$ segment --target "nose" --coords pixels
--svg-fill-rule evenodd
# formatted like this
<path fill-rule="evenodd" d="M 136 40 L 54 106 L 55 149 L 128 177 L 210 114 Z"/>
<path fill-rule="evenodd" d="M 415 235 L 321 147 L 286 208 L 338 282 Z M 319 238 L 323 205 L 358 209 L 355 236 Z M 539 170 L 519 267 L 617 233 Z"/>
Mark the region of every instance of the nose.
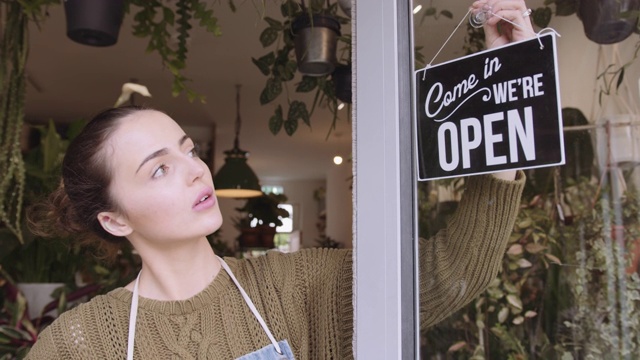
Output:
<path fill-rule="evenodd" d="M 206 165 L 198 158 L 190 158 L 189 165 L 189 178 L 192 183 L 203 177 L 205 173 L 206 169 Z"/>

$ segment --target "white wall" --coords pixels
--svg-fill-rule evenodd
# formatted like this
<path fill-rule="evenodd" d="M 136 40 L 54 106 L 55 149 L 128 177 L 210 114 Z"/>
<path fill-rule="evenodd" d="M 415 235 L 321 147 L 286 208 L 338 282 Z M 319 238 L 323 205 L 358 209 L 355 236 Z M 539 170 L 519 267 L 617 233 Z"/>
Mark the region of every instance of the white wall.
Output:
<path fill-rule="evenodd" d="M 326 204 L 327 222 L 326 235 L 339 242 L 346 248 L 351 248 L 353 235 L 352 224 L 352 192 L 350 188 L 352 181 L 352 166 L 351 162 L 343 162 L 341 165 L 332 167 L 329 171 L 327 178 L 327 187 Z"/>
<path fill-rule="evenodd" d="M 595 122 L 600 113 L 599 100 L 599 87 L 603 82 L 595 80 L 598 75 L 611 60 L 613 51 L 618 47 L 621 61 L 624 63 L 632 59 L 635 45 L 639 40 L 638 34 L 633 34 L 624 41 L 615 45 L 599 45 L 591 41 L 584 35 L 582 22 L 575 15 L 567 17 L 554 17 L 550 25 L 562 35 L 557 40 L 559 71 L 562 107 L 575 107 L 580 109 L 590 122 Z M 637 105 L 640 100 L 638 93 L 638 82 L 640 74 L 640 58 L 627 69 L 625 77 L 630 95 Z M 605 57 L 604 61 L 598 66 L 598 59 L 600 48 Z M 619 113 L 620 109 L 608 107 L 605 111 Z"/>

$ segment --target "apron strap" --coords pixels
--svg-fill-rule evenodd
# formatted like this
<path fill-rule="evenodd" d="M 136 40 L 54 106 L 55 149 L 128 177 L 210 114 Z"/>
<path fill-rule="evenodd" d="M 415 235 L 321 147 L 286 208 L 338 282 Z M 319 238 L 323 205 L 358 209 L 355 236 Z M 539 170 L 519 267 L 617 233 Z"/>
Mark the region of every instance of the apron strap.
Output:
<path fill-rule="evenodd" d="M 267 335 L 275 348 L 278 354 L 282 355 L 283 353 L 278 343 L 275 339 L 271 332 L 252 301 L 241 286 L 231 270 L 226 263 L 222 258 L 218 257 L 221 265 L 228 274 L 240 292 L 246 303 L 249 307 L 251 311 L 256 318 Z"/>
<path fill-rule="evenodd" d="M 278 343 L 269 329 L 258 311 L 252 301 L 241 286 L 231 270 L 223 259 L 217 256 L 222 266 L 236 286 L 240 292 L 245 302 L 249 307 L 251 311 L 258 321 L 270 340 L 278 354 L 282 355 L 283 353 Z M 140 271 L 135 281 L 130 312 L 127 354 L 127 360 L 133 360 L 134 344 L 138 306 L 139 293 L 138 288 L 141 271 Z"/>
<path fill-rule="evenodd" d="M 141 271 L 140 271 L 136 279 L 133 292 L 132 299 L 130 314 L 129 325 L 128 337 L 127 360 L 133 360 L 134 341 L 138 307 L 138 299 L 139 297 L 138 292 L 138 288 Z"/>

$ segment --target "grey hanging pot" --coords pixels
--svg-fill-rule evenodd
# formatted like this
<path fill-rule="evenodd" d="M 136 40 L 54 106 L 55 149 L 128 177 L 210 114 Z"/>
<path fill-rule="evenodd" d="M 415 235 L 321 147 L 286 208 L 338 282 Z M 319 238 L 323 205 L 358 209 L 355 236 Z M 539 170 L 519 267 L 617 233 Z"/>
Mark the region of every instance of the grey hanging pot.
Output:
<path fill-rule="evenodd" d="M 352 68 L 351 63 L 344 65 L 341 64 L 336 67 L 332 75 L 332 79 L 334 84 L 336 97 L 343 102 L 351 104 L 352 102 Z"/>
<path fill-rule="evenodd" d="M 296 17 L 292 23 L 292 31 L 295 37 L 294 40 L 298 70 L 305 75 L 314 76 L 323 76 L 332 73 L 337 62 L 336 54 L 337 48 L 337 41 L 340 34 L 340 25 L 337 19 L 331 16 L 321 15 L 314 15 L 310 17 L 306 14 Z"/>
<path fill-rule="evenodd" d="M 580 0 L 578 6 L 578 16 L 583 23 L 585 35 L 591 40 L 599 44 L 612 44 L 622 41 L 631 35 L 636 28 L 638 19 L 637 15 L 633 17 L 624 17 L 622 14 L 629 11 L 638 10 L 640 1 L 638 0 Z"/>
<path fill-rule="evenodd" d="M 74 41 L 86 45 L 102 47 L 115 44 L 117 41 L 124 14 L 124 4 L 123 0 L 65 0 L 64 4 L 67 26 L 67 36 Z"/>

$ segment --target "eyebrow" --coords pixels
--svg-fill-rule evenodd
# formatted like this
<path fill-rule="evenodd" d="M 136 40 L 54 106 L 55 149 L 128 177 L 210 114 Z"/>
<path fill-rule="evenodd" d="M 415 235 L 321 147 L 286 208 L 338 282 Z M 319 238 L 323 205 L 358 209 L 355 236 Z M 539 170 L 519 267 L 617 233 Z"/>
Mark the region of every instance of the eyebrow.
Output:
<path fill-rule="evenodd" d="M 161 149 L 156 151 L 151 154 L 144 159 L 141 163 L 136 171 L 136 175 L 138 173 L 141 168 L 145 164 L 149 161 L 153 159 L 167 154 L 168 152 L 167 148 L 163 148 Z M 178 142 L 178 146 L 182 146 L 190 137 L 186 134 L 182 136 Z"/>

